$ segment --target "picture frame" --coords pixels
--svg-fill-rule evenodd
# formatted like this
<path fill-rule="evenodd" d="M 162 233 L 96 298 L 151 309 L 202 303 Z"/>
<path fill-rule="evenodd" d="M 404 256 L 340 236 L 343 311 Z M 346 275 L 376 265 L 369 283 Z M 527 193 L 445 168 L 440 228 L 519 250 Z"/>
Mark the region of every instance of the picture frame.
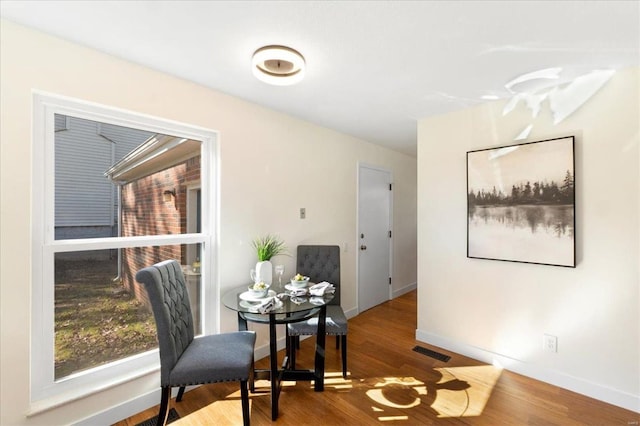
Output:
<path fill-rule="evenodd" d="M 576 268 L 575 231 L 575 136 L 557 138 L 469 151 L 466 153 L 467 171 L 467 258 L 473 258 L 558 266 Z"/>

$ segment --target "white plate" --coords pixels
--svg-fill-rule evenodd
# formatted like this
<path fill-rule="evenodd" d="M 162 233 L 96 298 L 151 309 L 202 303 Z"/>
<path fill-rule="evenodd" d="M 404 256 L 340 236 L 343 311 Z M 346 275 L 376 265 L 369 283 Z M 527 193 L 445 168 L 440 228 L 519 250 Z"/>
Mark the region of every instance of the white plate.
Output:
<path fill-rule="evenodd" d="M 250 312 L 259 313 L 259 303 L 252 302 L 243 300 L 239 302 L 239 306 L 240 306 L 246 309 L 249 309 Z M 284 303 L 280 300 L 276 298 L 274 308 L 272 308 L 272 310 L 276 310 L 282 308 Z"/>
<path fill-rule="evenodd" d="M 306 295 L 307 288 L 306 290 L 306 286 L 301 287 L 297 287 L 290 284 L 287 284 L 284 286 L 286 290 L 295 291 L 304 290 Z"/>
<path fill-rule="evenodd" d="M 246 301 L 259 302 L 268 297 L 272 297 L 276 296 L 276 292 L 273 290 L 269 290 L 266 296 L 262 296 L 262 297 L 254 295 L 250 292 L 247 289 L 247 291 L 240 294 L 239 296 L 241 300 Z"/>

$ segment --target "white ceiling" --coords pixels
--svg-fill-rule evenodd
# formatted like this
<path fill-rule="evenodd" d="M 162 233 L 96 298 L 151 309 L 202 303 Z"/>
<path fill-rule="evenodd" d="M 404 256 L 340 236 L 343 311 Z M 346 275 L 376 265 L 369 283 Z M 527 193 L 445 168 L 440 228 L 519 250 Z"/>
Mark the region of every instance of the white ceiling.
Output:
<path fill-rule="evenodd" d="M 567 81 L 596 69 L 613 69 L 640 65 L 640 2 L 636 1 L 222 1 L 16 1 L 1 0 L 0 7 L 2 17 L 265 106 L 415 156 L 416 152 L 416 120 L 485 102 L 481 96 L 491 95 L 506 98 L 512 95 L 504 86 L 519 75 L 551 67 L 563 67 L 562 80 Z M 250 69 L 252 52 L 268 44 L 285 44 L 305 55 L 307 66 L 306 78 L 299 85 L 284 87 L 269 86 L 255 79 Z"/>

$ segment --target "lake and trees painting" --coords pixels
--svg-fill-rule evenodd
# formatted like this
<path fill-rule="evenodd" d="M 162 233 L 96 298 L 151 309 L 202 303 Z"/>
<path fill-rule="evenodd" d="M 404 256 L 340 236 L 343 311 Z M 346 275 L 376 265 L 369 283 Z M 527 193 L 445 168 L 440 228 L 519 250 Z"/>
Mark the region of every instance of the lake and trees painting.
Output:
<path fill-rule="evenodd" d="M 575 193 L 574 170 L 574 136 L 467 152 L 468 246 L 467 257 L 575 267 Z"/>

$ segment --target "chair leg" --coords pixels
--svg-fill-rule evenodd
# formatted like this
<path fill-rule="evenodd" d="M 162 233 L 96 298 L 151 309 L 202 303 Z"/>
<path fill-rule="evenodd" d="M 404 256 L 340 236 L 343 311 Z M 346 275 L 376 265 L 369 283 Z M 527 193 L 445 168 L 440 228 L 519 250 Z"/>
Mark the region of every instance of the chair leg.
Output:
<path fill-rule="evenodd" d="M 170 398 L 171 392 L 171 386 L 162 387 L 160 408 L 158 416 L 156 426 L 163 426 L 166 424 L 168 413 L 168 406 Z"/>
<path fill-rule="evenodd" d="M 250 426 L 250 420 L 249 399 L 247 381 L 240 381 L 241 395 L 242 410 L 243 420 L 243 426 Z"/>
<path fill-rule="evenodd" d="M 252 357 L 251 368 L 250 366 L 249 377 L 249 387 L 251 392 L 255 394 L 255 369 L 254 360 Z"/>
<path fill-rule="evenodd" d="M 296 339 L 299 343 L 299 336 L 290 336 L 291 344 L 290 342 L 289 364 L 289 368 L 291 369 L 295 369 L 296 361 Z"/>
<path fill-rule="evenodd" d="M 341 336 L 342 352 L 342 362 L 343 378 L 346 379 L 347 377 L 347 335 L 345 334 Z"/>
<path fill-rule="evenodd" d="M 292 350 L 291 345 L 292 341 L 292 337 L 289 333 L 289 331 L 288 326 L 285 326 L 285 356 L 289 359 L 291 359 L 291 354 Z"/>
<path fill-rule="evenodd" d="M 300 348 L 300 336 L 294 336 L 295 342 L 295 348 L 299 350 Z"/>
<path fill-rule="evenodd" d="M 181 401 L 185 390 L 185 386 L 181 386 L 179 389 L 176 399 L 176 402 L 180 402 Z"/>

